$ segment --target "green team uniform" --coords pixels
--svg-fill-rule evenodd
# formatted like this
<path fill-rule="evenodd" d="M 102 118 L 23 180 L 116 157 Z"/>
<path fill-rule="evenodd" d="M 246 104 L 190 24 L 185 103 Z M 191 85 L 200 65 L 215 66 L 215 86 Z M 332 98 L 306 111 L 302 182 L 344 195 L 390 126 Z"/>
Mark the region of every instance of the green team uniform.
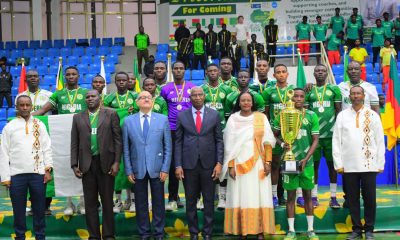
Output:
<path fill-rule="evenodd" d="M 344 24 L 345 22 L 343 17 L 341 16 L 334 16 L 330 18 L 330 23 L 332 30 L 332 34 L 335 34 L 335 36 L 338 32 L 343 31 Z"/>
<path fill-rule="evenodd" d="M 382 21 L 382 26 L 385 30 L 385 38 L 392 38 L 393 36 L 392 31 L 394 27 L 394 23 L 391 21 Z"/>
<path fill-rule="evenodd" d="M 337 38 L 335 34 L 333 34 L 328 38 L 328 42 L 327 47 L 328 51 L 337 51 L 340 46 L 342 42 L 341 39 Z"/>
<path fill-rule="evenodd" d="M 384 46 L 385 33 L 385 29 L 382 27 L 373 27 L 372 30 L 371 34 L 372 36 L 372 47 L 380 47 Z"/>
<path fill-rule="evenodd" d="M 229 117 L 236 103 L 238 97 L 240 93 L 237 91 L 233 91 L 227 96 L 225 108 L 225 116 L 228 117 Z M 257 110 L 257 111 L 262 112 L 266 111 L 265 110 L 265 103 L 263 99 L 262 95 L 250 89 L 247 91 L 253 96 Z"/>
<path fill-rule="evenodd" d="M 137 93 L 131 91 L 127 91 L 124 95 L 120 95 L 116 92 L 108 95 L 104 100 L 104 106 L 116 109 L 129 109 L 130 107 L 134 107 L 134 104 L 136 99 L 138 95 Z"/>
<path fill-rule="evenodd" d="M 297 27 L 295 27 L 298 34 L 298 39 L 296 40 L 308 40 L 310 39 L 311 25 L 307 23 L 306 24 L 302 23 L 300 23 L 295 26 Z"/>
<path fill-rule="evenodd" d="M 324 86 L 319 87 L 315 86 L 312 89 L 306 96 L 305 101 L 305 105 L 317 115 L 319 119 L 320 133 L 318 146 L 313 155 L 314 161 L 319 161 L 323 155 L 327 161 L 333 161 L 332 152 L 332 143 L 333 129 L 335 124 L 336 116 L 335 103 L 342 102 L 342 95 L 340 89 L 336 85 L 326 84 L 325 93 L 324 90 Z"/>
<path fill-rule="evenodd" d="M 347 29 L 347 38 L 350 39 L 354 40 L 359 39 L 359 31 L 361 28 L 359 24 L 357 22 L 355 23 L 350 22 L 349 24 L 348 22 Z"/>
<path fill-rule="evenodd" d="M 306 157 L 307 153 L 311 146 L 313 141 L 312 135 L 319 135 L 319 123 L 318 116 L 313 112 L 307 109 L 303 109 L 303 114 L 301 122 L 302 122 L 301 127 L 298 133 L 297 138 L 294 142 L 292 148 L 296 161 L 300 161 Z M 314 188 L 314 174 L 313 155 L 306 164 L 304 171 L 299 174 L 283 174 L 283 185 L 284 189 L 289 190 L 295 190 L 299 187 L 306 190 L 310 190 Z M 280 123 L 280 114 L 274 121 L 273 126 L 274 129 L 279 131 L 281 130 Z"/>
<path fill-rule="evenodd" d="M 326 40 L 326 35 L 328 28 L 329 27 L 325 24 L 314 24 L 313 26 L 313 30 L 315 37 L 316 41 L 320 41 L 325 42 Z"/>
<path fill-rule="evenodd" d="M 49 101 L 58 112 L 58 114 L 70 114 L 79 113 L 86 110 L 87 108 L 86 102 L 85 100 L 88 89 L 78 87 L 78 88 L 71 90 L 66 89 L 68 88 L 63 88 L 62 90 L 58 90 L 52 94 L 52 95 L 49 99 Z"/>
<path fill-rule="evenodd" d="M 162 97 L 158 95 L 155 96 L 157 97 L 153 98 L 153 104 L 152 111 L 158 113 L 168 116 L 168 107 L 166 102 L 163 97 Z M 139 107 L 138 106 L 135 100 L 134 105 L 134 112 L 136 113 L 140 111 Z"/>
<path fill-rule="evenodd" d="M 265 91 L 264 91 L 262 95 L 265 102 L 265 106 L 269 106 L 269 115 L 270 119 L 269 119 L 271 124 L 273 123 L 275 118 L 279 115 L 280 111 L 285 108 L 285 104 L 288 99 L 286 98 L 287 90 L 293 90 L 294 86 L 293 85 L 289 85 L 286 87 L 282 89 L 278 88 L 276 85 L 269 88 Z M 280 145 L 276 145 L 273 149 L 272 153 L 274 154 L 272 155 L 280 155 L 284 152 Z"/>
<path fill-rule="evenodd" d="M 394 22 L 395 32 L 395 36 L 400 36 L 400 18 L 396 18 L 396 20 Z"/>
<path fill-rule="evenodd" d="M 213 109 L 217 111 L 219 114 L 221 121 L 222 128 L 224 129 L 226 125 L 226 121 L 225 119 L 226 113 L 225 113 L 227 97 L 231 92 L 232 94 L 232 89 L 227 86 L 228 85 L 222 84 L 221 83 L 216 87 L 211 87 L 208 83 L 201 86 L 205 94 L 205 106 Z"/>
<path fill-rule="evenodd" d="M 360 28 L 363 26 L 363 19 L 361 15 L 357 14 L 356 19 L 357 24 L 359 24 Z M 347 24 L 351 23 L 351 17 L 347 20 Z"/>
<path fill-rule="evenodd" d="M 276 80 L 268 80 L 266 83 L 262 84 L 261 82 L 257 84 L 253 84 L 249 86 L 250 89 L 260 94 L 264 94 L 262 93 L 268 89 L 268 88 L 276 85 Z"/>
<path fill-rule="evenodd" d="M 163 87 L 167 84 L 162 84 L 164 85 L 157 85 L 156 88 L 155 94 L 157 97 L 160 93 L 162 88 Z"/>
<path fill-rule="evenodd" d="M 231 88 L 233 92 L 234 91 L 238 91 L 239 86 L 237 81 L 235 77 L 231 77 L 231 79 L 229 80 L 223 81 L 220 77 L 220 81 L 225 85 Z"/>

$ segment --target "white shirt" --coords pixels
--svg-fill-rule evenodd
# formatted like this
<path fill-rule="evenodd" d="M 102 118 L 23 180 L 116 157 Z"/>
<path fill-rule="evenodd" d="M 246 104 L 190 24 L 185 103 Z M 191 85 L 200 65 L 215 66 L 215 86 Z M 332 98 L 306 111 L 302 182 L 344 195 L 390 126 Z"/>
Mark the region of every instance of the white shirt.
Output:
<path fill-rule="evenodd" d="M 146 114 L 142 112 L 139 112 L 140 116 L 140 121 L 142 132 L 143 130 L 143 126 L 145 118 L 144 115 Z M 149 125 L 150 127 L 151 115 L 152 112 L 151 111 L 147 113 L 147 117 L 148 115 L 147 119 L 149 123 Z"/>
<path fill-rule="evenodd" d="M 36 111 L 43 107 L 49 100 L 52 94 L 52 92 L 43 89 L 39 89 L 37 93 L 33 92 L 32 94 L 29 90 L 27 90 L 21 93 L 19 93 L 15 99 L 15 106 L 16 104 L 16 99 L 21 95 L 26 95 L 30 97 L 32 102 L 32 112 Z"/>
<path fill-rule="evenodd" d="M 242 41 L 247 40 L 247 35 L 248 29 L 246 25 L 244 24 L 237 24 L 235 27 L 236 37 L 238 41 Z"/>
<path fill-rule="evenodd" d="M 40 120 L 35 119 L 31 116 L 27 122 L 22 118 L 17 118 L 8 123 L 4 128 L 1 137 L 0 160 L 0 174 L 2 182 L 10 181 L 11 176 L 27 173 L 45 174 L 45 170 L 53 166 L 51 142 L 45 126 Z M 39 135 L 36 140 L 34 134 L 35 131 L 34 126 L 37 126 Z M 37 150 L 34 146 L 34 143 L 37 139 L 40 144 Z M 38 160 L 33 159 L 37 156 Z"/>
<path fill-rule="evenodd" d="M 349 108 L 340 112 L 337 117 L 333 133 L 332 146 L 333 150 L 332 151 L 334 162 L 334 166 L 336 170 L 342 169 L 346 172 L 376 172 L 384 170 L 385 158 L 385 147 L 383 129 L 379 114 L 368 108 L 364 107 L 357 112 L 353 108 Z"/>
<path fill-rule="evenodd" d="M 192 106 L 192 113 L 195 125 L 196 125 L 197 112 L 198 110 Z M 199 110 L 200 112 L 201 122 L 203 122 L 204 110 L 204 104 L 203 107 Z"/>
<path fill-rule="evenodd" d="M 375 86 L 374 85 L 367 82 L 361 80 L 361 84 L 358 86 L 360 86 L 364 89 L 365 97 L 364 102 L 364 106 L 371 109 L 371 105 L 379 105 L 379 99 L 377 91 Z M 352 104 L 349 96 L 350 94 L 350 90 L 352 86 L 350 82 L 341 82 L 338 86 L 340 89 L 342 96 L 342 110 L 346 109 L 351 108 Z"/>

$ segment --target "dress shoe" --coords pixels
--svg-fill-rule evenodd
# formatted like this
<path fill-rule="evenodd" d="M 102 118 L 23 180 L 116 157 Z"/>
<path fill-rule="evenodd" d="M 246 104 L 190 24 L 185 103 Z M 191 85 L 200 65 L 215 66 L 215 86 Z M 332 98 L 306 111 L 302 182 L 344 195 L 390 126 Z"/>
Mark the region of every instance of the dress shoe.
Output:
<path fill-rule="evenodd" d="M 360 232 L 354 232 L 354 231 L 349 235 L 347 236 L 346 240 L 351 240 L 362 239 L 362 233 Z"/>
<path fill-rule="evenodd" d="M 198 235 L 191 234 L 190 236 L 190 240 L 198 240 L 198 238 L 199 240 Z"/>
<path fill-rule="evenodd" d="M 367 231 L 365 234 L 365 239 L 368 240 L 374 240 L 375 239 L 372 231 Z"/>
<path fill-rule="evenodd" d="M 204 235 L 203 238 L 205 240 L 211 240 L 212 239 L 211 235 Z"/>

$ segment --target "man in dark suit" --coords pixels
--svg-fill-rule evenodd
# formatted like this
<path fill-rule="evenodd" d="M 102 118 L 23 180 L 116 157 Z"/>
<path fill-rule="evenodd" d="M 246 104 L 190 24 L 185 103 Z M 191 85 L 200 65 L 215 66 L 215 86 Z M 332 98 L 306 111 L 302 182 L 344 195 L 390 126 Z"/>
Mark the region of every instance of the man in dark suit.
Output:
<path fill-rule="evenodd" d="M 204 203 L 204 226 L 202 235 L 204 239 L 211 239 L 213 225 L 214 211 L 214 202 L 215 182 L 219 177 L 223 163 L 224 147 L 219 115 L 217 111 L 204 106 L 205 96 L 202 88 L 194 86 L 191 90 L 190 100 L 191 98 L 192 107 L 180 113 L 178 117 L 176 134 L 175 151 L 175 163 L 176 169 L 175 174 L 178 179 L 183 180 L 185 190 L 186 206 L 186 212 L 189 228 L 190 235 L 192 240 L 197 240 L 199 231 L 196 203 L 201 193 Z"/>
<path fill-rule="evenodd" d="M 115 231 L 113 209 L 113 199 L 114 183 L 115 177 L 119 170 L 120 159 L 122 152 L 122 144 L 120 123 L 117 113 L 113 110 L 101 107 L 99 94 L 97 90 L 89 90 L 86 95 L 86 103 L 89 110 L 74 115 L 71 133 L 71 166 L 77 178 L 82 178 L 83 190 L 85 199 L 86 219 L 87 228 L 89 233 L 89 239 L 115 239 Z M 102 221 L 102 235 L 100 232 L 100 227 L 98 207 L 98 198 L 99 194 L 101 198 L 103 218 Z"/>
<path fill-rule="evenodd" d="M 149 216 L 148 195 L 148 186 L 150 182 L 153 217 L 152 223 L 154 230 L 153 236 L 157 240 L 162 240 L 164 235 L 165 219 L 164 190 L 164 183 L 168 175 L 171 161 L 172 147 L 171 133 L 167 116 L 153 112 L 152 109 L 154 100 L 149 92 L 144 91 L 139 94 L 136 102 L 140 109 L 140 112 L 126 118 L 123 128 L 124 154 L 125 172 L 130 182 L 135 184 L 135 203 L 136 207 L 138 231 L 141 239 L 146 240 L 152 236 Z"/>

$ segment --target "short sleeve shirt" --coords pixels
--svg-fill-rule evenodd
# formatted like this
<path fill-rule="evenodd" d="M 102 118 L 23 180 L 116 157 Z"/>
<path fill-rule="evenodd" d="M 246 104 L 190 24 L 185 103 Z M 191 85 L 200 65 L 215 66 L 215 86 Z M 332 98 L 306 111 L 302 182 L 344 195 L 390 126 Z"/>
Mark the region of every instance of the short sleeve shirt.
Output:
<path fill-rule="evenodd" d="M 334 16 L 332 17 L 331 18 L 330 23 L 332 26 L 332 34 L 335 34 L 335 36 L 338 32 L 343 31 L 343 27 L 345 22 L 343 17 L 341 16 Z"/>
<path fill-rule="evenodd" d="M 33 93 L 32 93 L 28 90 L 25 91 L 17 95 L 16 99 L 21 95 L 26 95 L 30 97 L 32 102 L 32 112 L 34 112 L 42 108 L 49 100 L 53 93 L 49 91 L 43 89 L 39 89 L 37 92 Z M 15 104 L 16 106 L 16 101 Z"/>
<path fill-rule="evenodd" d="M 326 41 L 326 35 L 328 28 L 326 24 L 314 24 L 313 26 L 313 30 L 315 35 L 315 39 L 318 41 Z"/>
<path fill-rule="evenodd" d="M 330 51 L 337 51 L 341 44 L 341 40 L 337 38 L 335 34 L 334 34 L 330 35 L 330 36 L 328 40 L 327 49 Z"/>
<path fill-rule="evenodd" d="M 132 107 L 134 107 L 135 101 L 136 100 L 138 95 L 136 92 L 128 91 L 125 94 L 121 95 L 116 92 L 108 95 L 104 100 L 104 106 L 116 109 L 128 109 Z"/>
<path fill-rule="evenodd" d="M 225 110 L 226 116 L 230 116 L 231 113 L 235 105 L 240 93 L 238 91 L 234 91 L 228 95 L 226 101 Z M 249 93 L 253 96 L 256 106 L 257 111 L 262 112 L 266 111 L 265 110 L 265 104 L 263 98 L 260 94 L 249 89 Z"/>
<path fill-rule="evenodd" d="M 385 30 L 385 37 L 388 38 L 392 38 L 393 36 L 392 31 L 394 27 L 394 23 L 391 21 L 382 21 L 382 26 Z"/>
<path fill-rule="evenodd" d="M 298 33 L 298 39 L 296 40 L 308 40 L 310 39 L 311 25 L 307 23 L 306 24 L 302 23 L 298 23 L 296 26 L 296 30 Z"/>
<path fill-rule="evenodd" d="M 273 123 L 274 119 L 278 116 L 281 110 L 285 108 L 286 101 L 288 100 L 287 97 L 287 91 L 292 89 L 293 91 L 294 87 L 293 85 L 289 85 L 286 87 L 282 89 L 278 87 L 276 85 L 269 88 L 265 91 L 264 91 L 262 95 L 265 103 L 265 105 L 269 107 L 269 112 L 270 122 Z"/>
<path fill-rule="evenodd" d="M 391 51 L 391 48 L 383 47 L 382 49 L 381 47 L 380 53 L 380 57 L 382 60 L 382 66 L 390 66 Z M 395 50 L 396 49 L 393 49 L 393 53 L 396 57 L 397 54 Z"/>
<path fill-rule="evenodd" d="M 63 90 L 58 90 L 52 94 L 52 95 L 49 99 L 49 101 L 53 106 L 55 108 L 58 110 L 58 114 L 70 114 L 79 113 L 86 110 L 87 109 L 86 100 L 85 100 L 88 89 L 78 87 L 77 89 L 69 90 L 66 88 L 61 89 Z"/>
<path fill-rule="evenodd" d="M 355 23 L 350 22 L 349 24 L 348 22 L 347 29 L 347 38 L 350 39 L 354 40 L 359 38 L 359 34 L 360 26 L 357 22 Z"/>
<path fill-rule="evenodd" d="M 385 29 L 382 27 L 373 27 L 372 30 L 371 34 L 373 35 L 372 38 L 372 47 L 380 47 L 384 46 L 385 33 Z"/>
<path fill-rule="evenodd" d="M 225 118 L 226 114 L 225 112 L 227 99 L 228 95 L 233 91 L 228 86 L 220 83 L 217 87 L 212 87 L 208 84 L 203 84 L 202 87 L 205 94 L 205 106 L 213 109 L 217 111 L 219 114 L 221 120 L 221 124 L 224 128 L 226 124 Z"/>
<path fill-rule="evenodd" d="M 353 60 L 359 62 L 363 62 L 365 58 L 366 56 L 367 58 L 368 54 L 365 48 L 361 48 L 357 49 L 358 48 L 354 48 L 350 50 L 349 56 L 353 58 Z M 365 65 L 365 63 L 363 63 L 362 66 L 363 68 Z"/>
<path fill-rule="evenodd" d="M 375 86 L 374 85 L 367 82 L 361 80 L 360 84 L 359 85 L 364 89 L 365 93 L 364 106 L 371 108 L 371 105 L 379 105 L 379 100 L 377 91 Z M 350 93 L 350 90 L 353 85 L 348 81 L 349 82 L 341 82 L 338 86 L 341 92 L 342 96 L 342 110 L 344 110 L 351 107 L 352 105 L 349 97 Z"/>

